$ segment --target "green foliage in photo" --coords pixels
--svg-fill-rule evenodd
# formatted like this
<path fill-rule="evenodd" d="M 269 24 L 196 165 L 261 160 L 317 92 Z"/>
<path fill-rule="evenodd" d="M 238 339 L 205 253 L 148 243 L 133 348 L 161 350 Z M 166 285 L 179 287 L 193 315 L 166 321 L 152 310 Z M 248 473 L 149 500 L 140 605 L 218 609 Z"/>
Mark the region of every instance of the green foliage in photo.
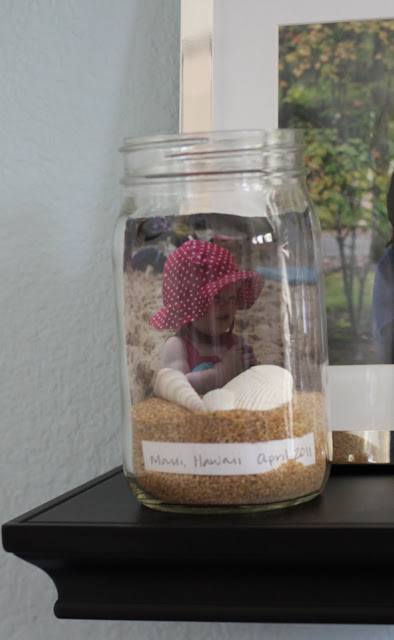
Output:
<path fill-rule="evenodd" d="M 307 181 L 309 191 L 319 217 L 322 229 L 332 233 L 337 243 L 341 274 L 338 291 L 341 285 L 345 312 L 353 340 L 363 331 L 363 309 L 370 309 L 370 284 L 374 266 L 382 253 L 391 234 L 387 216 L 386 198 L 390 177 L 394 167 L 394 19 L 283 26 L 279 30 L 279 127 L 304 128 L 306 147 L 306 164 L 309 171 Z M 356 250 L 357 236 L 362 231 L 368 231 L 372 239 L 369 257 L 360 259 Z"/>

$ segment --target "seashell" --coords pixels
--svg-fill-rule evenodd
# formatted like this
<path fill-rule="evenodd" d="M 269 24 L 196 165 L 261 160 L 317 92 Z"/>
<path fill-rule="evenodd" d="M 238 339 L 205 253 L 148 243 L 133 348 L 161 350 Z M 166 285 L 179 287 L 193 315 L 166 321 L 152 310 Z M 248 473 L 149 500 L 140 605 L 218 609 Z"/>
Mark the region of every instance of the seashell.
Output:
<path fill-rule="evenodd" d="M 293 377 L 289 371 L 281 367 L 274 365 L 259 365 L 250 368 L 234 378 L 222 388 L 233 393 L 235 401 L 235 408 L 239 409 L 243 409 L 264 411 L 274 409 L 290 401 L 293 394 Z"/>
<path fill-rule="evenodd" d="M 206 409 L 204 404 L 200 397 L 189 382 L 184 374 L 178 370 L 167 368 L 163 368 L 158 371 L 154 387 L 154 394 L 159 397 L 182 406 L 192 411 L 205 411 Z"/>
<path fill-rule="evenodd" d="M 222 388 L 220 389 L 215 389 L 205 394 L 203 398 L 203 402 L 207 411 L 230 410 L 235 408 L 235 401 L 234 394 L 227 389 Z"/>

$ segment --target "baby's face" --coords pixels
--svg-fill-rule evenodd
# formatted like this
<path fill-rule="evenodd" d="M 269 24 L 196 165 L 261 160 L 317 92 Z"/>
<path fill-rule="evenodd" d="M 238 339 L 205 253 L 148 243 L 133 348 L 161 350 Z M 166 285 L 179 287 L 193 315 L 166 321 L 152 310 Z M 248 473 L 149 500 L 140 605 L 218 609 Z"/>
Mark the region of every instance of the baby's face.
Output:
<path fill-rule="evenodd" d="M 240 283 L 229 283 L 216 294 L 205 316 L 197 320 L 192 324 L 202 333 L 212 336 L 216 336 L 225 333 L 230 326 L 235 316 L 236 308 L 237 293 Z"/>

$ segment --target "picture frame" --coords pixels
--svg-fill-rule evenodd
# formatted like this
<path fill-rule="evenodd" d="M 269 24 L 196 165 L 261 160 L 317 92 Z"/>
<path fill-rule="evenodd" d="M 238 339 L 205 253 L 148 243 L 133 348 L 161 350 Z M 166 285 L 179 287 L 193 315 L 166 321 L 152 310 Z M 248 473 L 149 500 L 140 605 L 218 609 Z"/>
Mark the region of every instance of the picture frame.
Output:
<path fill-rule="evenodd" d="M 393 3 L 389 0 L 377 0 L 373 4 L 364 1 L 345 0 L 326 3 L 309 0 L 278 0 L 274 3 L 269 3 L 258 0 L 211 0 L 214 14 L 213 25 L 212 64 L 212 128 L 217 130 L 224 129 L 255 128 L 270 129 L 278 127 L 278 29 L 280 25 L 301 24 L 323 22 L 393 18 L 394 14 Z"/>
<path fill-rule="evenodd" d="M 201 36 L 205 33 L 205 68 L 210 67 L 209 81 L 205 84 L 204 100 L 211 102 L 206 115 L 198 119 L 188 118 L 185 131 L 250 129 L 273 129 L 278 127 L 278 115 L 279 29 L 281 25 L 305 24 L 386 19 L 394 19 L 394 8 L 390 0 L 377 0 L 373 3 L 345 0 L 328 3 L 317 3 L 311 0 L 279 0 L 275 3 L 266 3 L 258 0 L 204 0 L 210 21 L 205 20 L 205 24 L 195 22 L 195 33 L 187 36 L 201 42 Z M 328 366 L 328 401 L 331 430 L 336 431 L 344 430 L 357 433 L 376 432 L 391 432 L 394 428 L 394 404 L 392 390 L 394 386 L 394 365 L 380 364 Z M 191 113 L 193 97 L 183 92 L 181 82 L 181 114 Z M 182 13 L 193 12 L 193 0 L 182 0 Z M 381 461 L 390 462 L 393 455 L 389 451 Z M 387 450 L 387 437 L 384 444 Z"/>

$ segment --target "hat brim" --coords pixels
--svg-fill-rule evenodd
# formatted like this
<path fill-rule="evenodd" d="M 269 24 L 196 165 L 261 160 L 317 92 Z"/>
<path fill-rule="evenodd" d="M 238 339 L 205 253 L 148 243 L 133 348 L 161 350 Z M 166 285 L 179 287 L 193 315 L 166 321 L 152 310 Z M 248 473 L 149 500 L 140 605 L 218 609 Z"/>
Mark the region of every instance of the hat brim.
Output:
<path fill-rule="evenodd" d="M 215 295 L 228 284 L 242 281 L 242 285 L 237 292 L 237 296 L 236 309 L 248 309 L 253 305 L 263 289 L 265 280 L 263 275 L 252 271 L 238 271 L 226 275 L 217 281 L 211 282 L 201 288 L 198 294 L 199 295 L 198 304 L 190 305 L 190 301 L 183 300 L 176 303 L 171 303 L 161 308 L 150 320 L 151 324 L 156 328 L 161 329 L 175 329 L 201 318 L 206 314 L 211 303 Z"/>

